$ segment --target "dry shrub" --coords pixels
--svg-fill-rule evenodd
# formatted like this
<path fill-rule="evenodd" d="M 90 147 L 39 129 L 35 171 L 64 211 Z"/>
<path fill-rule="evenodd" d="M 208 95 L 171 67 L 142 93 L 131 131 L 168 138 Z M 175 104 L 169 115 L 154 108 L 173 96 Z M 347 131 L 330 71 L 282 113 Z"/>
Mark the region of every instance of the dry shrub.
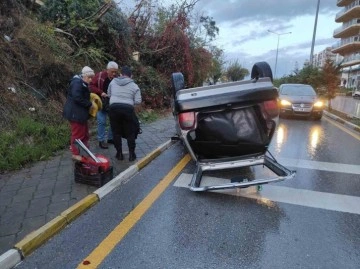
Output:
<path fill-rule="evenodd" d="M 70 54 L 72 53 L 71 47 L 68 40 L 58 36 L 54 32 L 50 26 L 39 24 L 35 21 L 26 17 L 17 20 L 19 28 L 13 30 L 10 41 L 0 37 L 0 80 L 2 84 L 1 88 L 3 93 L 0 98 L 0 119 L 4 126 L 11 127 L 15 117 L 21 117 L 29 114 L 45 121 L 51 121 L 55 122 L 61 119 L 61 114 L 58 110 L 62 110 L 63 98 L 74 70 L 81 68 L 72 65 Z M 28 111 L 30 107 L 36 107 L 35 112 Z M 8 88 L 14 88 L 17 92 L 14 93 Z"/>

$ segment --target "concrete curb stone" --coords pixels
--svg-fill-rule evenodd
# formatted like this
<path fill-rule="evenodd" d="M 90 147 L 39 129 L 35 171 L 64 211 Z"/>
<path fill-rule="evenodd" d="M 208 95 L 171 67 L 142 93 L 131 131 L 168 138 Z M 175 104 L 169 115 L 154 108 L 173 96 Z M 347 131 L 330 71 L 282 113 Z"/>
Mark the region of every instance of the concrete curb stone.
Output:
<path fill-rule="evenodd" d="M 8 269 L 12 268 L 16 265 L 22 261 L 21 256 L 18 250 L 16 249 L 11 249 L 9 250 L 0 256 L 0 268 L 3 269 Z"/>
<path fill-rule="evenodd" d="M 348 128 L 356 131 L 360 133 L 360 127 L 352 123 L 348 122 L 333 114 L 329 112 L 324 110 L 323 113 L 326 116 L 342 124 Z"/>

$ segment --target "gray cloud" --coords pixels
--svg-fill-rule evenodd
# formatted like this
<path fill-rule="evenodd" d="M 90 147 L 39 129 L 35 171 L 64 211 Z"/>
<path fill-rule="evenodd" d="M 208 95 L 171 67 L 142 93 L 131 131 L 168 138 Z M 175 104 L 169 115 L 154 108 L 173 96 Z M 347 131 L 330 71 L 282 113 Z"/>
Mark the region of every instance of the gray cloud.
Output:
<path fill-rule="evenodd" d="M 317 1 L 313 0 L 221 0 L 202 0 L 199 5 L 204 13 L 207 13 L 214 18 L 217 23 L 229 22 L 246 23 L 250 20 L 252 21 L 256 20 L 261 21 L 272 20 L 276 17 L 277 23 L 283 22 L 284 23 L 291 18 L 307 15 L 315 15 L 317 5 Z M 322 0 L 320 3 L 320 8 L 319 13 L 328 14 L 335 14 L 340 10 L 336 5 L 337 0 Z"/>
<path fill-rule="evenodd" d="M 227 31 L 236 33 L 236 39 L 232 39 L 230 35 L 223 45 L 225 47 L 232 48 L 237 48 L 242 52 L 237 52 L 225 50 L 225 57 L 228 64 L 237 60 L 241 64 L 250 71 L 254 62 L 264 61 L 268 62 L 274 71 L 276 52 L 276 43 L 268 41 L 265 37 L 272 35 L 268 30 L 278 33 L 286 33 L 291 31 L 299 25 L 293 25 L 295 19 L 307 16 L 315 18 L 317 4 L 317 0 L 212 0 L 200 0 L 198 6 L 202 13 L 213 17 L 221 31 L 226 27 Z M 285 46 L 283 41 L 278 52 L 278 59 L 276 72 L 278 77 L 289 74 L 294 70 L 296 65 L 301 69 L 305 61 L 309 60 L 310 56 L 310 50 L 312 41 L 310 37 L 312 32 L 312 28 L 305 30 L 308 32 L 307 39 L 302 42 L 289 46 Z M 324 15 L 335 19 L 336 13 L 342 9 L 336 6 L 337 0 L 321 0 L 320 4 L 319 15 Z M 266 40 L 267 43 L 263 43 L 263 51 L 259 51 L 257 55 L 246 53 L 245 47 L 250 41 L 263 42 Z M 318 52 L 317 47 L 322 49 L 325 46 L 336 43 L 336 39 L 330 37 L 328 38 L 317 38 L 315 44 L 315 49 L 314 53 Z M 238 29 L 249 29 L 240 33 Z"/>
<path fill-rule="evenodd" d="M 304 63 L 304 59 L 309 59 L 310 55 L 309 47 L 311 46 L 311 42 L 309 41 L 290 46 L 282 47 L 279 48 L 279 54 L 276 73 L 277 73 L 277 77 L 282 77 L 282 76 L 291 74 L 295 69 L 296 64 L 301 69 Z M 254 63 L 262 61 L 268 62 L 272 69 L 273 73 L 275 72 L 275 62 L 276 48 L 269 50 L 264 50 L 264 52 L 257 55 L 256 56 L 250 55 L 245 52 L 230 52 L 226 53 L 226 66 L 234 62 L 234 61 L 238 61 L 243 67 L 248 69 L 251 73 L 251 69 Z M 317 40 L 317 45 L 326 45 L 333 42 L 335 40 L 332 38 L 326 38 Z"/>

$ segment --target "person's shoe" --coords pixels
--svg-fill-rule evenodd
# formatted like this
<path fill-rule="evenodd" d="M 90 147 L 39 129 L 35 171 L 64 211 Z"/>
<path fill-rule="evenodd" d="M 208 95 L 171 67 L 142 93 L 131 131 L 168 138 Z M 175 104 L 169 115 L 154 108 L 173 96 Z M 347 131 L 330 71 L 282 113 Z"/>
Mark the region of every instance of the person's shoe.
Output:
<path fill-rule="evenodd" d="M 133 152 L 129 152 L 129 160 L 130 162 L 136 160 L 136 154 Z"/>
<path fill-rule="evenodd" d="M 103 141 L 99 141 L 99 147 L 103 149 L 108 149 L 108 144 L 107 143 Z"/>
<path fill-rule="evenodd" d="M 106 141 L 108 142 L 106 143 L 110 144 L 114 144 L 114 143 L 113 139 L 110 139 Z"/>
<path fill-rule="evenodd" d="M 116 159 L 119 160 L 123 160 L 124 158 L 122 153 L 117 153 L 115 156 Z"/>

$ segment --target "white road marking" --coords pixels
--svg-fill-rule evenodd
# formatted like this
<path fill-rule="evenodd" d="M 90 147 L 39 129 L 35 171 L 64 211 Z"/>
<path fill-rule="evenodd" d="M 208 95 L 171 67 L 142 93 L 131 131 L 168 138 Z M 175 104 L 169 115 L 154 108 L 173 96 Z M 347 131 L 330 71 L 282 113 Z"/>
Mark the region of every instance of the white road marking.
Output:
<path fill-rule="evenodd" d="M 286 167 L 302 168 L 320 170 L 324 171 L 337 172 L 355 174 L 360 174 L 360 165 L 354 165 L 337 163 L 323 162 L 305 160 L 288 158 L 276 158 L 278 162 Z"/>
<path fill-rule="evenodd" d="M 271 185 L 263 185 L 263 191 L 258 192 L 255 187 L 251 187 L 244 189 L 235 189 L 216 191 L 212 191 L 229 195 L 239 196 L 259 200 L 265 203 L 269 204 L 269 201 L 286 203 L 291 204 L 309 207 L 356 214 L 360 214 L 360 197 L 321 192 L 308 190 L 291 188 L 287 187 Z M 192 178 L 192 174 L 182 173 L 178 178 L 174 184 L 175 187 L 183 187 L 187 188 Z M 225 179 L 206 176 L 203 176 L 202 181 L 205 185 L 210 185 L 224 183 L 224 181 L 229 182 L 229 180 Z"/>

